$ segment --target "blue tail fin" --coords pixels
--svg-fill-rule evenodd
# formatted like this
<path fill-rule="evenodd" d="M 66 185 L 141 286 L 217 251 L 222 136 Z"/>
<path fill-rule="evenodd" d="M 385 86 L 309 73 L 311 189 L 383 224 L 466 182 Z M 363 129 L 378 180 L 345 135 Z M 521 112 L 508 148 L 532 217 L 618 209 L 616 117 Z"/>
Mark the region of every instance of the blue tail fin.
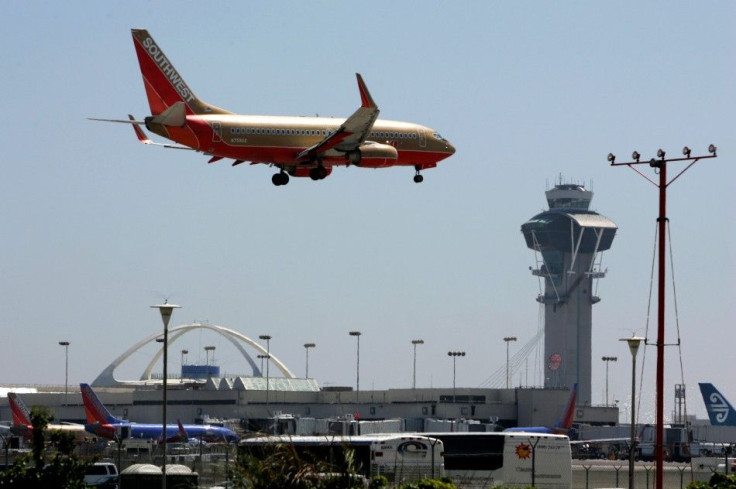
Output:
<path fill-rule="evenodd" d="M 736 411 L 724 396 L 710 383 L 699 383 L 699 385 L 708 414 L 712 425 L 723 426 L 736 426 Z"/>

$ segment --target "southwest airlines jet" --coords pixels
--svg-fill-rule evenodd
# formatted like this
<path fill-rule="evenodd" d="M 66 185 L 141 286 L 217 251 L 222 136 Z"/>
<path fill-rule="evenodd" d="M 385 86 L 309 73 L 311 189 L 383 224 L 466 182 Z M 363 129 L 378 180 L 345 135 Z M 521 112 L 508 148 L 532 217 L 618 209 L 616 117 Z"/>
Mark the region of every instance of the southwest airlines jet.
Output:
<path fill-rule="evenodd" d="M 334 166 L 356 166 L 364 168 L 383 168 L 395 166 L 409 166 L 415 169 L 414 182 L 423 182 L 422 170 L 436 167 L 438 162 L 454 154 L 455 148 L 434 130 L 416 123 L 378 120 L 379 110 L 361 76 L 356 74 L 361 106 L 348 118 L 263 116 L 236 114 L 209 104 L 197 98 L 146 29 L 132 29 L 132 35 L 151 112 L 142 122 L 129 115 L 129 120 L 93 119 L 114 122 L 131 123 L 139 140 L 145 144 L 156 144 L 171 148 L 196 150 L 210 156 L 209 163 L 231 158 L 233 167 L 245 162 L 267 164 L 280 170 L 271 178 L 274 186 L 287 185 L 290 176 L 320 180 L 330 175 Z M 153 143 L 143 132 L 139 125 L 177 144 Z"/>
<path fill-rule="evenodd" d="M 88 384 L 80 384 L 87 422 L 85 428 L 91 433 L 104 438 L 112 439 L 124 428 L 129 428 L 129 438 L 162 440 L 162 424 L 137 424 L 114 417 L 103 404 Z M 237 442 L 240 438 L 231 430 L 223 427 L 208 425 L 185 425 L 180 424 L 166 424 L 166 441 L 186 441 L 193 438 L 209 443 L 226 442 L 224 443 Z"/>
<path fill-rule="evenodd" d="M 33 433 L 33 428 L 31 418 L 31 411 L 22 399 L 15 392 L 8 392 L 8 401 L 11 411 L 13 423 L 10 428 L 10 432 L 15 435 L 30 439 Z M 78 439 L 83 439 L 86 433 L 83 425 L 80 424 L 63 422 L 59 424 L 47 424 L 46 431 L 61 431 L 73 434 Z"/>

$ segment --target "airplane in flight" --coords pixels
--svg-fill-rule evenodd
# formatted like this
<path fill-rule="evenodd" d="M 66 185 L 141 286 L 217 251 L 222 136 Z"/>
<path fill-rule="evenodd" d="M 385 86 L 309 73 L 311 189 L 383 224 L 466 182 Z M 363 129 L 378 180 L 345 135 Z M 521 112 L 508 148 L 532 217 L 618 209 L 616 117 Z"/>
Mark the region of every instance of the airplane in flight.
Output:
<path fill-rule="evenodd" d="M 31 411 L 22 399 L 15 392 L 8 392 L 8 401 L 11 411 L 13 423 L 9 431 L 16 436 L 21 436 L 28 439 L 32 438 L 33 428 L 31 418 Z M 81 439 L 85 437 L 86 433 L 84 425 L 73 423 L 62 422 L 54 424 L 50 423 L 46 426 L 46 431 L 61 431 L 73 434 L 77 439 Z"/>
<path fill-rule="evenodd" d="M 573 423 L 574 417 L 574 411 L 576 403 L 578 391 L 578 384 L 576 383 L 572 387 L 567 404 L 560 419 L 550 427 L 545 426 L 523 427 L 514 427 L 505 429 L 504 432 L 519 432 L 568 435 Z"/>
<path fill-rule="evenodd" d="M 333 167 L 354 165 L 363 168 L 383 168 L 395 166 L 409 166 L 415 169 L 414 182 L 423 182 L 422 170 L 436 167 L 438 162 L 454 154 L 456 149 L 436 131 L 420 124 L 378 119 L 379 110 L 360 74 L 356 74 L 361 103 L 360 107 L 347 119 L 322 117 L 299 117 L 240 115 L 208 104 L 197 98 L 146 29 L 132 29 L 132 35 L 152 116 L 140 121 L 129 115 L 129 120 L 111 119 L 91 119 L 132 124 L 139 142 L 173 148 L 194 150 L 210 156 L 209 164 L 224 159 L 234 159 L 233 166 L 246 162 L 270 165 L 280 170 L 271 179 L 275 186 L 287 185 L 290 176 L 321 180 L 331 174 Z M 150 131 L 176 143 L 172 144 L 153 143 L 140 127 L 144 125 Z"/>
<path fill-rule="evenodd" d="M 114 417 L 87 383 L 80 384 L 87 422 L 85 426 L 88 432 L 107 439 L 113 439 L 123 431 L 128 431 L 128 438 L 161 440 L 163 436 L 162 424 L 142 424 L 134 423 Z M 226 443 L 237 442 L 239 439 L 238 435 L 228 428 L 218 426 L 193 424 L 183 425 L 179 422 L 178 424 L 167 424 L 165 431 L 167 441 L 187 441 L 192 438 L 208 443 Z"/>
<path fill-rule="evenodd" d="M 702 395 L 711 424 L 715 426 L 736 426 L 736 411 L 729 402 L 713 384 L 709 383 L 699 383 L 700 390 Z"/>

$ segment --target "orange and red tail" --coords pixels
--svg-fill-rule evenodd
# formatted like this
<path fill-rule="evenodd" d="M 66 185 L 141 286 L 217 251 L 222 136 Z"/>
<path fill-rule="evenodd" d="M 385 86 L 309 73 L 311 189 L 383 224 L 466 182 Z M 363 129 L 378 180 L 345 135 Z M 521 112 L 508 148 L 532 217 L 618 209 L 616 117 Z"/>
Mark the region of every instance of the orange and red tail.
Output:
<path fill-rule="evenodd" d="M 575 383 L 572 388 L 568 402 L 562 417 L 554 426 L 555 430 L 565 434 L 572 428 L 578 391 L 578 383 Z"/>
<path fill-rule="evenodd" d="M 14 426 L 30 427 L 32 425 L 30 417 L 30 410 L 22 400 L 16 393 L 10 392 L 8 395 L 8 400 L 11 410 L 13 422 Z"/>
<path fill-rule="evenodd" d="M 123 421 L 113 416 L 103 404 L 88 384 L 82 383 L 80 386 L 87 422 L 89 425 L 98 423 L 103 424 L 109 424 L 122 423 Z"/>
<path fill-rule="evenodd" d="M 148 100 L 152 115 L 159 115 L 178 102 L 182 102 L 186 105 L 188 114 L 225 114 L 229 112 L 205 103 L 198 99 L 148 32 L 144 29 L 132 29 L 132 36 L 141 71 Z"/>

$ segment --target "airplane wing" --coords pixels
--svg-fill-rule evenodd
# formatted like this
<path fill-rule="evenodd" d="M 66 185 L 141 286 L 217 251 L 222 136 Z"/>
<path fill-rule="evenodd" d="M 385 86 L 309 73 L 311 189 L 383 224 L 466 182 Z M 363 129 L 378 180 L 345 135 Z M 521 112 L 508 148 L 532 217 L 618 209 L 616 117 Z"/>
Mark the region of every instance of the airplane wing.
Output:
<path fill-rule="evenodd" d="M 356 74 L 361 100 L 361 106 L 334 132 L 318 143 L 304 150 L 297 155 L 297 160 L 311 160 L 331 149 L 345 152 L 357 149 L 364 141 L 371 130 L 380 112 L 372 98 L 360 74 Z"/>

